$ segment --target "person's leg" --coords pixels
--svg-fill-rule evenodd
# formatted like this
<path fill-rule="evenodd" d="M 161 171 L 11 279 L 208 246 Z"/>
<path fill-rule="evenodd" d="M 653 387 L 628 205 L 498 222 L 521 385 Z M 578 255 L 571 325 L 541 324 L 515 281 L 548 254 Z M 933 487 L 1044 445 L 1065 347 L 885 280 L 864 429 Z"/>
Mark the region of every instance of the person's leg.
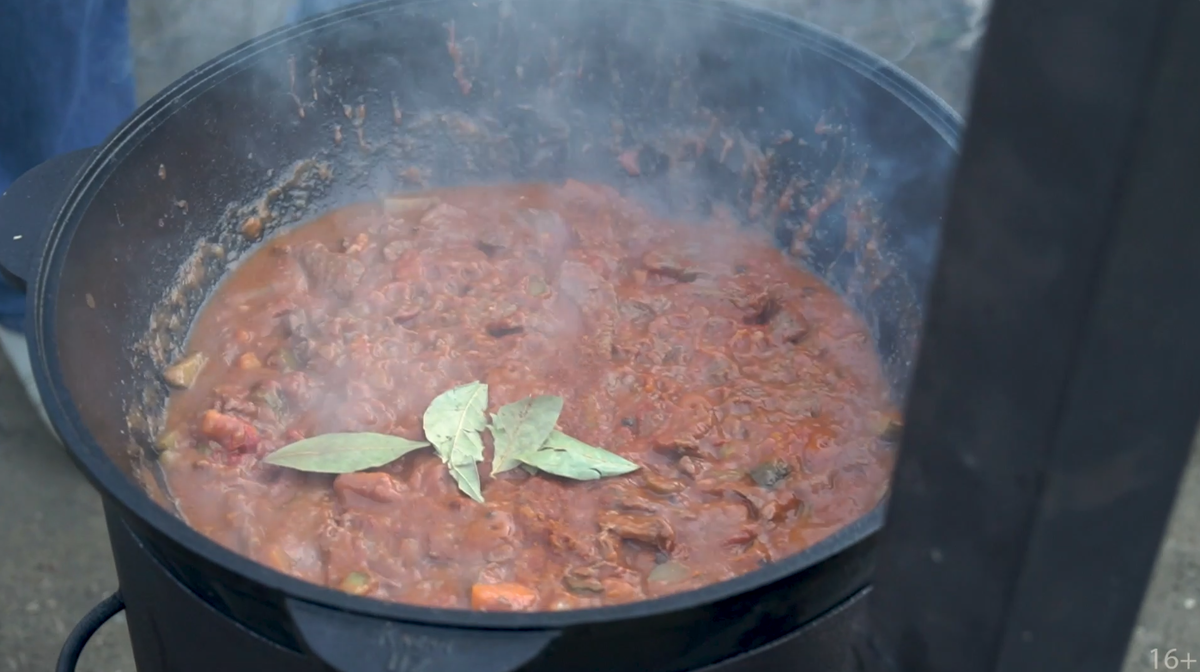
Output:
<path fill-rule="evenodd" d="M 126 0 L 39 0 L 28 2 L 0 2 L 0 193 L 25 171 L 57 154 L 97 144 L 134 110 L 135 103 Z M 0 279 L 0 347 L 14 365 L 35 405 L 45 418 L 34 382 L 24 336 L 25 293 Z M 351 3 L 356 0 L 297 0 L 287 18 L 291 23 Z"/>
<path fill-rule="evenodd" d="M 126 0 L 38 0 L 31 2 L 0 2 L 0 193 L 28 169 L 58 154 L 98 144 L 134 109 L 135 100 L 129 44 Z M 13 364 L 36 406 L 45 418 L 33 379 L 24 337 L 25 296 L 22 291 L 0 280 L 0 346 Z"/>

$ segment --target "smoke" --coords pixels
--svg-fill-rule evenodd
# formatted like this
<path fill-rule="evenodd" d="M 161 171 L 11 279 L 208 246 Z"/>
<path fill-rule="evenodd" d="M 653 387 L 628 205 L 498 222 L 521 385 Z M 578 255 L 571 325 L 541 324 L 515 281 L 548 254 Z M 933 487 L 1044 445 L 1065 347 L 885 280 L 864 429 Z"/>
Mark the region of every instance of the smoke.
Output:
<path fill-rule="evenodd" d="M 282 24 L 296 0 L 255 0 L 249 3 L 242 0 L 132 0 L 129 4 L 130 30 L 139 102 L 145 101 L 186 73 L 226 51 Z"/>
<path fill-rule="evenodd" d="M 746 4 L 784 13 L 816 24 L 906 68 L 957 107 L 965 97 L 969 58 L 961 52 L 972 50 L 982 33 L 990 0 L 746 0 Z M 248 3 L 236 0 L 136 0 L 130 3 L 131 30 L 138 81 L 139 100 L 144 100 L 193 68 L 231 48 L 279 26 L 351 4 L 354 0 L 258 0 Z"/>
<path fill-rule="evenodd" d="M 949 157 L 921 118 L 852 67 L 800 45 L 785 23 L 760 22 L 724 8 L 690 0 L 613 4 L 603 0 L 573 3 L 481 2 L 411 3 L 382 21 L 370 12 L 331 27 L 327 34 L 282 45 L 178 114 L 191 123 L 181 140 L 204 130 L 212 140 L 205 150 L 224 175 L 204 174 L 214 184 L 183 183 L 175 197 L 191 202 L 194 222 L 211 213 L 217 244 L 233 258 L 249 245 L 237 231 L 253 216 L 273 232 L 338 206 L 396 191 L 478 182 L 558 180 L 566 176 L 611 184 L 654 206 L 731 204 L 744 216 L 790 235 L 826 197 L 831 182 L 859 180 L 862 154 L 870 154 L 869 192 L 885 209 L 903 214 L 886 223 L 901 227 L 902 241 L 894 245 L 911 263 L 927 267 L 933 255 L 940 203 L 926 203 L 949 176 Z M 143 96 L 214 55 L 284 21 L 345 3 L 335 0 L 254 2 L 162 0 L 135 18 L 138 69 L 155 60 L 153 71 L 138 73 Z M 931 48 L 951 49 L 966 25 L 963 0 L 760 0 L 757 4 L 809 20 L 911 67 L 930 62 Z M 813 270 L 853 271 L 862 260 L 844 216 L 848 196 L 819 223 L 807 246 L 827 255 Z M 640 150 L 642 175 L 633 176 L 614 158 Z M 164 165 L 168 182 L 198 162 L 194 155 Z M 297 166 L 319 173 L 327 162 L 332 179 L 305 183 Z M 884 308 L 892 313 L 914 303 L 911 291 Z M 937 44 L 937 26 L 959 26 Z M 856 141 L 832 128 L 863 129 Z M 459 49 L 463 73 L 452 62 Z M 895 314 L 877 321 L 897 323 Z"/>

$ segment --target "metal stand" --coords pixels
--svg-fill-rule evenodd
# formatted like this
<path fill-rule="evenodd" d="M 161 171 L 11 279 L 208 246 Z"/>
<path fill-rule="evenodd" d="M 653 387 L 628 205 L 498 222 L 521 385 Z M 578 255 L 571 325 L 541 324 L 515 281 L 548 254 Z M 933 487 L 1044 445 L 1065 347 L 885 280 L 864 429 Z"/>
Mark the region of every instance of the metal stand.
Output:
<path fill-rule="evenodd" d="M 1200 78 L 1200 3 L 1196 0 L 997 0 L 982 58 L 909 403 L 905 436 L 870 603 L 871 632 L 856 649 L 859 669 L 934 672 L 1119 671 L 1200 413 Z"/>

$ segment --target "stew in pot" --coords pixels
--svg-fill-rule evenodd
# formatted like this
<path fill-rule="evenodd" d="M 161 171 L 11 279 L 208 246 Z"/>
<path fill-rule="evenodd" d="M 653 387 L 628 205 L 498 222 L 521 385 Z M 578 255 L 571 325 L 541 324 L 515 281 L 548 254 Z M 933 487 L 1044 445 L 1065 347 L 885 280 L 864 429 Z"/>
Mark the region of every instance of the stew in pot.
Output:
<path fill-rule="evenodd" d="M 173 387 L 160 460 L 173 498 L 190 525 L 229 548 L 290 575 L 360 595 L 421 605 L 488 610 L 557 610 L 617 604 L 683 591 L 730 578 L 802 550 L 873 508 L 885 493 L 899 424 L 872 341 L 862 320 L 820 279 L 794 265 L 766 238 L 717 213 L 705 225 L 667 221 L 605 186 L 569 183 L 442 190 L 340 209 L 268 241 L 226 279 L 197 320 L 185 356 L 163 374 Z"/>

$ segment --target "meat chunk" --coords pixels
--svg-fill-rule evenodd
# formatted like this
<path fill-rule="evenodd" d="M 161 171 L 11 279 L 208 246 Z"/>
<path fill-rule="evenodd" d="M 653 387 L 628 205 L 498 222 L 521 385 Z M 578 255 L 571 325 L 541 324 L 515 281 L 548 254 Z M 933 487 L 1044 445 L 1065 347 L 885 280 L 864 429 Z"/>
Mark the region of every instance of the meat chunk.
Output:
<path fill-rule="evenodd" d="M 645 469 L 641 475 L 647 489 L 658 494 L 672 494 L 683 491 L 686 487 L 686 484 L 680 481 L 656 474 L 653 470 Z"/>
<path fill-rule="evenodd" d="M 747 487 L 730 487 L 729 492 L 741 500 L 746 507 L 748 516 L 750 520 L 758 520 L 762 514 L 762 510 L 767 504 L 767 500 Z"/>
<path fill-rule="evenodd" d="M 248 423 L 232 416 L 210 409 L 202 415 L 200 423 L 200 431 L 203 436 L 216 442 L 225 450 L 231 452 L 252 452 L 258 447 L 259 441 L 258 433 L 254 427 Z"/>
<path fill-rule="evenodd" d="M 446 203 L 440 203 L 427 212 L 421 217 L 420 222 L 422 226 L 429 227 L 445 226 L 449 224 L 462 222 L 466 220 L 467 216 L 467 212 L 462 209 Z"/>
<path fill-rule="evenodd" d="M 397 482 L 389 474 L 381 472 L 366 472 L 362 473 L 350 473 L 338 475 L 333 482 L 334 491 L 340 504 L 347 508 L 353 508 L 363 499 L 378 503 L 394 503 L 403 500 L 403 494 Z"/>
<path fill-rule="evenodd" d="M 733 300 L 744 312 L 743 322 L 748 325 L 767 325 L 781 311 L 781 304 L 774 294 L 765 291 L 761 291 L 747 295 L 735 296 Z"/>
<path fill-rule="evenodd" d="M 634 493 L 628 493 L 616 498 L 614 502 L 615 507 L 623 511 L 635 513 L 657 514 L 661 512 L 663 507 L 659 504 Z"/>
<path fill-rule="evenodd" d="M 353 237 L 347 237 L 342 240 L 343 253 L 350 255 L 359 255 L 376 247 L 368 235 L 364 233 L 359 233 Z"/>
<path fill-rule="evenodd" d="M 580 308 L 587 326 L 587 338 L 594 354 L 608 360 L 611 356 L 618 311 L 618 299 L 612 284 L 588 265 L 577 261 L 569 260 L 563 263 L 560 274 L 560 285 L 562 293 Z"/>
<path fill-rule="evenodd" d="M 786 311 L 781 311 L 775 315 L 771 321 L 770 328 L 772 338 L 776 343 L 794 345 L 803 342 L 810 332 L 810 327 L 807 321 L 801 315 Z"/>
<path fill-rule="evenodd" d="M 606 601 L 611 604 L 618 604 L 636 601 L 644 598 L 645 594 L 639 582 L 627 579 L 614 577 L 603 581 L 605 592 Z"/>
<path fill-rule="evenodd" d="M 601 514 L 598 521 L 602 531 L 611 532 L 623 540 L 639 542 L 656 547 L 666 552 L 674 550 L 675 531 L 664 517 L 641 514 L 605 512 Z"/>
<path fill-rule="evenodd" d="M 673 409 L 667 422 L 663 429 L 656 433 L 653 439 L 654 448 L 661 452 L 694 455 L 700 453 L 700 440 L 708 434 L 715 426 L 715 419 L 712 405 L 704 396 L 697 394 L 689 394 L 680 399 L 679 404 Z"/>
<path fill-rule="evenodd" d="M 320 291 L 333 294 L 342 298 L 349 298 L 366 270 L 362 262 L 349 255 L 332 252 L 324 245 L 318 242 L 310 241 L 299 246 L 295 251 L 297 258 L 314 287 Z"/>
<path fill-rule="evenodd" d="M 317 385 L 308 374 L 301 372 L 289 372 L 280 378 L 281 391 L 288 401 L 299 407 L 306 406 L 312 402 L 317 393 Z"/>
<path fill-rule="evenodd" d="M 341 431 L 353 432 L 364 431 L 372 431 L 380 433 L 388 433 L 394 421 L 394 415 L 391 409 L 377 398 L 354 398 L 329 408 L 332 412 L 326 419 L 331 427 L 337 427 Z M 371 388 L 367 387 L 367 396 Z"/>
<path fill-rule="evenodd" d="M 646 270 L 652 274 L 683 283 L 689 283 L 695 281 L 700 275 L 690 260 L 680 254 L 651 251 L 642 255 L 642 263 Z"/>
<path fill-rule="evenodd" d="M 383 249 L 383 256 L 388 262 L 393 262 L 400 258 L 405 252 L 413 248 L 415 245 L 414 241 L 406 240 L 395 240 L 386 244 Z"/>
<path fill-rule="evenodd" d="M 564 574 L 563 583 L 569 590 L 579 593 L 604 593 L 604 586 L 594 567 L 571 568 Z"/>
<path fill-rule="evenodd" d="M 567 570 L 563 578 L 563 585 L 577 595 L 603 594 L 607 603 L 618 603 L 632 601 L 644 597 L 641 575 L 634 571 L 611 562 L 602 562 L 593 565 L 574 567 Z"/>
<path fill-rule="evenodd" d="M 561 519 L 553 518 L 528 505 L 522 505 L 517 507 L 515 519 L 525 531 L 527 535 L 544 538 L 551 547 L 562 553 L 570 553 L 587 557 L 593 555 L 590 545 L 578 539 L 570 533 L 570 529 Z"/>
<path fill-rule="evenodd" d="M 761 512 L 762 517 L 776 523 L 784 522 L 793 514 L 803 510 L 803 501 L 794 492 L 785 492 L 774 496 L 771 500 L 762 507 Z"/>
<path fill-rule="evenodd" d="M 618 308 L 618 312 L 622 321 L 630 324 L 634 329 L 641 330 L 645 330 L 650 324 L 656 316 L 655 310 L 648 305 L 640 301 L 631 300 L 621 302 Z"/>
<path fill-rule="evenodd" d="M 213 409 L 220 412 L 248 422 L 255 420 L 258 416 L 258 406 L 251 400 L 247 398 L 247 389 L 240 385 L 228 385 L 213 389 L 214 402 Z"/>
<path fill-rule="evenodd" d="M 758 485 L 764 488 L 772 488 L 789 476 L 792 470 L 791 466 L 784 460 L 780 459 L 774 459 L 761 463 L 750 470 L 750 475 L 753 481 Z"/>

